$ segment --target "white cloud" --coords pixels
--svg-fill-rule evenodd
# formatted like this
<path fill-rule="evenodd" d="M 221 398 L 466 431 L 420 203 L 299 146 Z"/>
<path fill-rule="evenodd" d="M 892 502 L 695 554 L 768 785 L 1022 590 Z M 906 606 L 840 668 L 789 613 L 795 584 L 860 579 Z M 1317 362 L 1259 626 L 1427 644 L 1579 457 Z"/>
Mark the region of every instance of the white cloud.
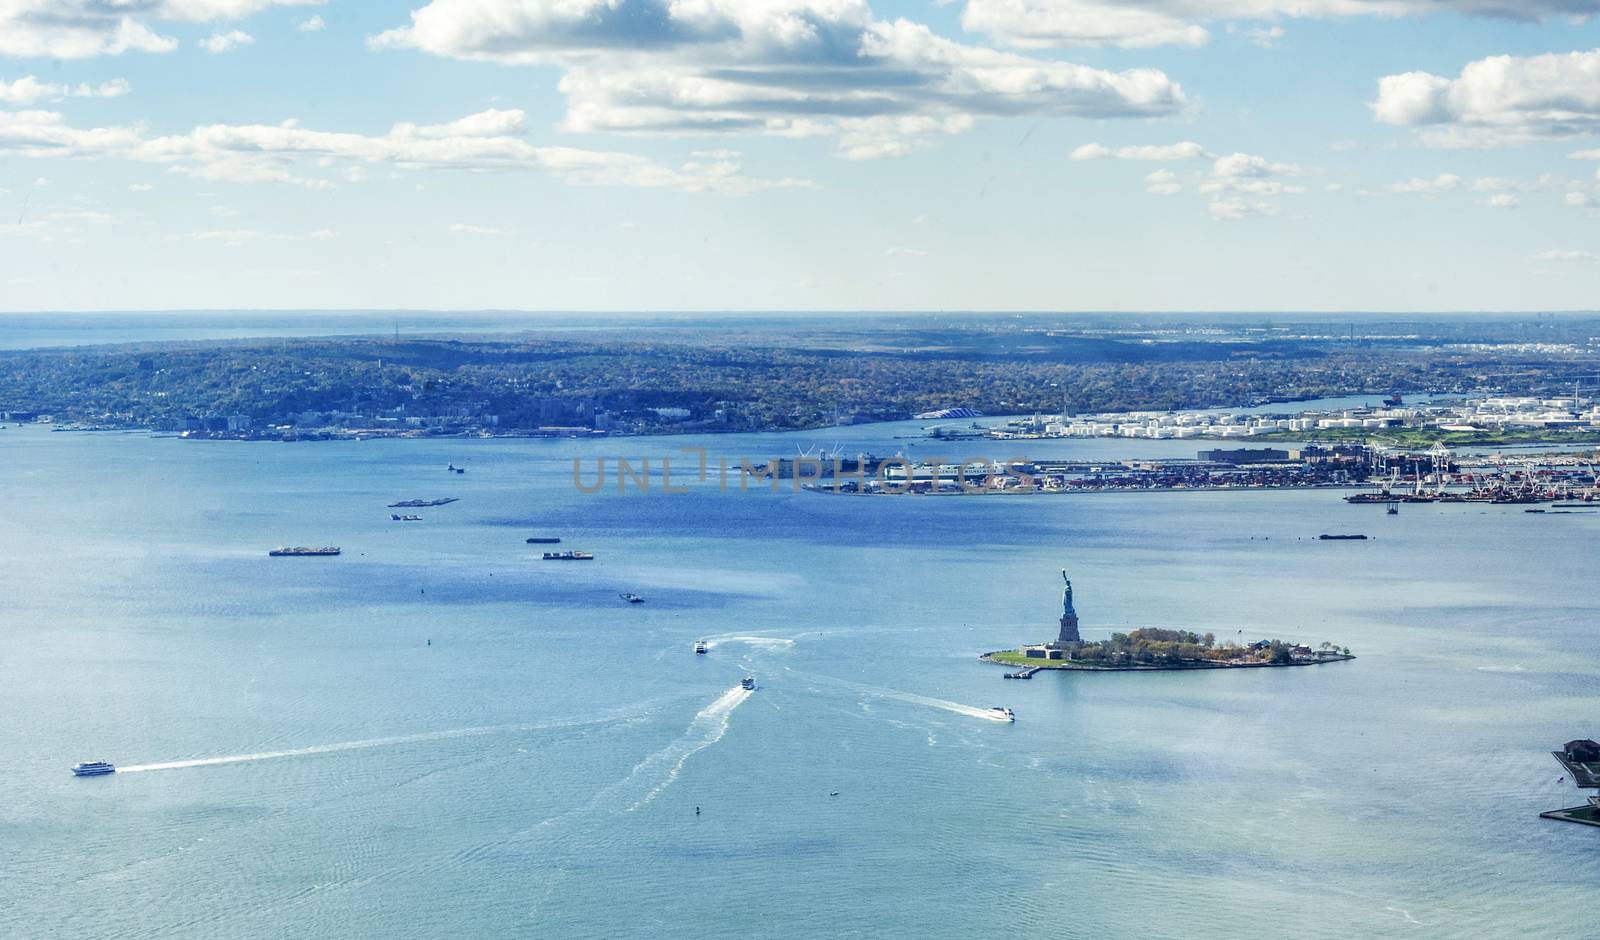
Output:
<path fill-rule="evenodd" d="M 131 90 L 131 86 L 127 80 L 119 78 L 93 85 L 82 83 L 74 85 L 41 82 L 34 76 L 30 75 L 9 82 L 0 77 L 0 103 L 26 106 L 42 101 L 55 101 L 71 97 L 84 98 L 113 98 L 123 96 Z"/>
<path fill-rule="evenodd" d="M 1262 48 L 1275 48 L 1278 42 L 1287 34 L 1283 27 L 1275 26 L 1269 27 L 1257 27 L 1246 30 L 1245 35 L 1248 41 Z"/>
<path fill-rule="evenodd" d="M 440 125 L 396 124 L 387 135 L 309 130 L 290 120 L 278 125 L 206 125 L 184 134 L 150 137 L 139 127 L 73 128 L 58 111 L 0 111 L 0 156 L 116 158 L 167 165 L 170 171 L 213 181 L 286 183 L 319 190 L 334 186 L 328 179 L 307 173 L 384 164 L 418 168 L 544 171 L 573 184 L 631 186 L 743 195 L 766 189 L 811 185 L 808 181 L 790 178 L 760 179 L 747 176 L 737 160 L 693 160 L 675 168 L 629 153 L 531 145 L 520 136 L 526 120 L 522 111 L 486 111 Z"/>
<path fill-rule="evenodd" d="M 1074 149 L 1069 156 L 1071 160 L 1088 160 L 1110 158 L 1125 160 L 1154 161 L 1173 161 L 1197 159 L 1206 155 L 1200 144 L 1190 141 L 1166 145 L 1137 145 L 1112 148 L 1096 143 L 1084 144 Z"/>
<path fill-rule="evenodd" d="M 1379 80 L 1378 97 L 1370 104 L 1375 120 L 1386 124 L 1427 128 L 1422 140 L 1433 146 L 1494 146 L 1589 135 L 1600 132 L 1600 50 L 1524 57 L 1500 55 L 1469 62 L 1454 79 L 1418 71 L 1385 76 Z"/>
<path fill-rule="evenodd" d="M 1542 261 L 1594 263 L 1600 260 L 1600 255 L 1586 250 L 1565 250 L 1557 249 L 1540 252 L 1531 256 L 1532 260 Z"/>
<path fill-rule="evenodd" d="M 924 257 L 928 255 L 927 251 L 910 247 L 900 246 L 892 246 L 886 250 L 886 255 L 893 256 Z"/>
<path fill-rule="evenodd" d="M 324 30 L 326 26 L 325 22 L 320 15 L 314 14 L 310 16 L 302 19 L 297 19 L 293 21 L 294 28 L 298 31 L 303 32 L 315 32 Z"/>
<path fill-rule="evenodd" d="M 467 223 L 456 223 L 448 225 L 448 231 L 452 234 L 500 237 L 512 235 L 516 233 L 506 229 Z"/>
<path fill-rule="evenodd" d="M 1271 162 L 1262 157 L 1237 152 L 1230 155 L 1219 157 L 1213 163 L 1213 177 L 1228 179 L 1253 178 L 1281 175 L 1297 175 L 1302 171 L 1297 165 Z"/>
<path fill-rule="evenodd" d="M 208 37 L 199 41 L 198 45 L 207 52 L 211 54 L 221 54 L 241 46 L 253 44 L 255 39 L 250 35 L 240 30 L 235 29 L 224 33 L 215 33 Z"/>
<path fill-rule="evenodd" d="M 1208 205 L 1208 211 L 1213 219 L 1221 221 L 1234 221 L 1256 216 L 1274 216 L 1280 213 L 1280 207 L 1275 203 L 1265 201 L 1240 198 L 1212 200 Z"/>
<path fill-rule="evenodd" d="M 1161 195 L 1171 195 L 1180 192 L 1183 188 L 1183 184 L 1176 173 L 1167 169 L 1160 169 L 1149 174 L 1145 177 L 1146 191 L 1152 194 Z"/>
<path fill-rule="evenodd" d="M 1414 177 L 1408 180 L 1384 185 L 1380 191 L 1395 194 L 1421 194 L 1432 195 L 1462 188 L 1465 182 L 1459 175 L 1445 173 L 1438 175 L 1431 179 Z"/>
<path fill-rule="evenodd" d="M 152 184 L 142 183 L 137 183 L 135 184 L 131 184 L 127 187 L 130 192 L 147 192 L 152 191 L 156 188 Z"/>
<path fill-rule="evenodd" d="M 957 43 L 907 19 L 877 20 L 863 0 L 524 0 L 508 7 L 475 0 L 434 0 L 412 14 L 412 24 L 370 38 L 373 48 L 416 48 L 439 56 L 525 65 L 552 65 L 564 70 L 558 86 L 567 100 L 567 130 L 672 133 L 744 132 L 794 138 L 833 137 L 844 156 L 862 158 L 903 154 L 942 134 L 961 133 L 983 116 L 1153 117 L 1177 113 L 1188 104 L 1181 87 L 1157 69 L 1133 69 L 1117 72 Z"/>
<path fill-rule="evenodd" d="M 176 38 L 157 33 L 148 23 L 205 23 L 241 19 L 271 7 L 317 5 L 324 0 L 0 0 L 0 57 L 75 59 L 137 51 L 157 53 L 170 52 L 178 46 Z"/>
<path fill-rule="evenodd" d="M 1362 15 L 1394 16 L 1419 15 L 1448 10 L 1466 14 L 1527 21 L 1600 13 L 1600 0 L 1137 0 L 967 0 L 961 22 L 968 32 L 987 34 L 1018 47 L 1112 46 L 1203 45 L 1211 39 L 1206 23 L 1236 21 L 1267 23 L 1286 18 L 1329 18 Z M 1262 33 L 1270 42 L 1283 34 L 1280 27 L 1269 25 L 1245 34 Z"/>
<path fill-rule="evenodd" d="M 1595 206 L 1595 198 L 1589 194 L 1579 191 L 1570 191 L 1564 194 L 1563 199 L 1564 204 L 1571 207 L 1582 208 L 1589 208 Z"/>
<path fill-rule="evenodd" d="M 170 240 L 219 241 L 232 248 L 254 242 L 273 241 L 282 242 L 311 240 L 316 241 L 326 240 L 336 237 L 336 233 L 331 230 L 324 229 L 303 233 L 277 233 L 248 229 L 224 229 L 169 235 Z"/>
<path fill-rule="evenodd" d="M 1520 199 L 1514 193 L 1500 192 L 1489 196 L 1484 203 L 1491 208 L 1508 209 L 1514 209 L 1520 206 Z"/>

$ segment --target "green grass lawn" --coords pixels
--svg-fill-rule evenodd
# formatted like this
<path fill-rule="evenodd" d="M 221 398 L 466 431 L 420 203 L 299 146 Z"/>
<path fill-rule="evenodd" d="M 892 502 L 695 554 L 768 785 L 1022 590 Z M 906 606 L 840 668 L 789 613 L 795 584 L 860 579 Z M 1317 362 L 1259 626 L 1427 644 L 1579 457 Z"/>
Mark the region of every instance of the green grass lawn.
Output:
<path fill-rule="evenodd" d="M 1018 651 L 1008 651 L 994 653 L 990 659 L 1009 665 L 1024 666 L 1043 665 L 1051 663 L 1060 663 L 1064 660 L 1049 660 L 1038 658 L 1031 658 Z"/>

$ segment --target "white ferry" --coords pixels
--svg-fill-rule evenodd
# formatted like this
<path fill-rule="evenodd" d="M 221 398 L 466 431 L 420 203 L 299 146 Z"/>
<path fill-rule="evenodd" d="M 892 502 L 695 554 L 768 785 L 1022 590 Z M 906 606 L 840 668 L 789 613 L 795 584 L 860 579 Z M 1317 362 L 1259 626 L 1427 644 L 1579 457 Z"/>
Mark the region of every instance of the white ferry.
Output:
<path fill-rule="evenodd" d="M 990 709 L 997 718 L 1012 722 L 1016 720 L 1014 712 L 1008 706 L 995 706 Z"/>
<path fill-rule="evenodd" d="M 91 761 L 76 763 L 71 769 L 74 776 L 95 776 L 113 774 L 116 770 L 113 764 L 103 761 Z"/>

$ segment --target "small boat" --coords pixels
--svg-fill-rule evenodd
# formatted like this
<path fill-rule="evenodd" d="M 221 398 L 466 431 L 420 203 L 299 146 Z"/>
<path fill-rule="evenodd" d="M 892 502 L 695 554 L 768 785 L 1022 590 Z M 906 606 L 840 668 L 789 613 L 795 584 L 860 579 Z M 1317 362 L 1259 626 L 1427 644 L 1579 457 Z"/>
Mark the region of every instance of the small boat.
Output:
<path fill-rule="evenodd" d="M 622 593 L 619 596 L 631 604 L 643 603 L 644 599 L 643 597 L 632 593 Z"/>
<path fill-rule="evenodd" d="M 1318 540 L 1365 540 L 1369 537 L 1364 534 L 1322 534 L 1318 536 Z"/>
<path fill-rule="evenodd" d="M 694 650 L 695 654 L 703 655 L 709 653 L 709 648 L 704 640 L 700 640 L 695 643 Z"/>
<path fill-rule="evenodd" d="M 1390 502 L 1386 510 L 1386 514 L 1391 515 L 1396 515 L 1399 513 L 1398 504 L 1394 502 Z"/>
<path fill-rule="evenodd" d="M 75 764 L 71 769 L 74 776 L 96 776 L 112 774 L 116 772 L 114 765 L 104 761 L 89 761 Z"/>
<path fill-rule="evenodd" d="M 287 547 L 281 546 L 270 551 L 268 556 L 275 557 L 326 556 L 336 556 L 341 554 L 341 549 L 337 547 Z"/>
<path fill-rule="evenodd" d="M 524 540 L 526 544 L 559 544 L 562 540 L 557 537 L 531 537 Z"/>
<path fill-rule="evenodd" d="M 1016 721 L 1014 712 L 1008 706 L 995 706 L 990 709 L 997 718 L 1012 722 Z"/>
<path fill-rule="evenodd" d="M 747 676 L 741 680 L 741 688 L 745 690 L 755 690 L 755 681 L 753 677 Z"/>
<path fill-rule="evenodd" d="M 591 553 L 582 551 L 565 551 L 561 552 L 544 552 L 542 556 L 542 560 L 593 560 L 595 556 Z"/>

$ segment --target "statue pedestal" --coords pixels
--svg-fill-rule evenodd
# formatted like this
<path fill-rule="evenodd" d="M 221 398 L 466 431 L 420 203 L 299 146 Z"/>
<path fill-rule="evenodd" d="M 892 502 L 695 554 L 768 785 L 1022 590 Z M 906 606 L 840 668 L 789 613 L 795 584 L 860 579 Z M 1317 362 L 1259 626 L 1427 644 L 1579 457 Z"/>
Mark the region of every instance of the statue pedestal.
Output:
<path fill-rule="evenodd" d="M 1078 619 L 1076 614 L 1062 616 L 1060 620 L 1060 627 L 1058 637 L 1055 645 L 1060 646 L 1076 645 L 1081 642 L 1078 626 Z"/>

